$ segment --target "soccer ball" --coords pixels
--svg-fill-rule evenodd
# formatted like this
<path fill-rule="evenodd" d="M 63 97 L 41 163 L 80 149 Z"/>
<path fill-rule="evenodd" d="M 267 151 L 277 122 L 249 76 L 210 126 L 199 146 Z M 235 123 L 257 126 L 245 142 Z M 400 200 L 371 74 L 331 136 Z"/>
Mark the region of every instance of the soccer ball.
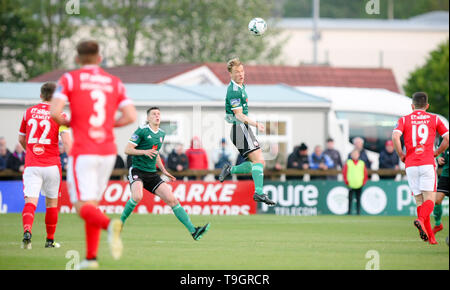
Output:
<path fill-rule="evenodd" d="M 249 21 L 248 28 L 251 34 L 258 36 L 264 34 L 267 28 L 267 25 L 264 19 L 260 18 L 253 18 L 250 22 Z"/>

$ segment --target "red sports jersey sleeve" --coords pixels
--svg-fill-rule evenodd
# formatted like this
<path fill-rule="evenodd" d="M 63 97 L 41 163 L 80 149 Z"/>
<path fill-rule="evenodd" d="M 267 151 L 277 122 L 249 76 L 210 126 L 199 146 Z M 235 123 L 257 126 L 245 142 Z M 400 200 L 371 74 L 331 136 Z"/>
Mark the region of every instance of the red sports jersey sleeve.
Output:
<path fill-rule="evenodd" d="M 50 118 L 49 103 L 41 103 L 26 110 L 18 133 L 25 136 L 26 148 L 25 167 L 32 166 L 44 167 L 49 166 L 60 165 L 59 148 L 59 125 Z"/>
<path fill-rule="evenodd" d="M 66 73 L 61 77 L 58 83 L 58 87 L 54 97 L 61 98 L 69 102 L 70 104 L 71 117 L 70 126 L 72 130 L 74 140 L 71 155 L 75 156 L 83 154 L 106 155 L 117 154 L 117 150 L 115 142 L 114 131 L 115 115 L 117 110 L 123 106 L 131 102 L 126 96 L 125 88 L 121 81 L 116 77 L 107 73 L 99 67 L 89 65 L 77 70 Z"/>

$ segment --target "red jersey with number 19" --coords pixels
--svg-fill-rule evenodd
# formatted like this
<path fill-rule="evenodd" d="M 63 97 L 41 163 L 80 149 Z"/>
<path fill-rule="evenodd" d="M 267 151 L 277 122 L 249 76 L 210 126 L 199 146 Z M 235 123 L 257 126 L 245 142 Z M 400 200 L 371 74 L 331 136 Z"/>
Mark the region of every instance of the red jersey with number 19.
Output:
<path fill-rule="evenodd" d="M 75 156 L 83 154 L 106 155 L 116 154 L 117 150 L 115 142 L 114 131 L 115 116 L 117 109 L 132 102 L 126 97 L 125 88 L 120 79 L 106 72 L 98 66 L 94 65 L 87 65 L 79 69 L 64 74 L 60 79 L 53 97 L 64 99 L 70 103 L 71 118 L 70 127 L 72 128 L 74 140 L 71 155 Z"/>
<path fill-rule="evenodd" d="M 433 114 L 428 113 L 422 110 L 415 110 L 414 112 L 399 119 L 396 127 L 394 130 L 403 134 L 404 142 L 406 148 L 405 167 L 428 165 L 435 165 L 434 150 L 434 145 L 436 134 L 436 132 L 443 136 L 448 134 L 448 129 L 438 116 Z"/>
<path fill-rule="evenodd" d="M 56 165 L 60 165 L 60 157 L 58 144 L 59 140 L 59 131 L 60 127 L 56 122 L 51 119 L 49 109 L 50 105 L 47 103 L 41 103 L 27 109 L 23 117 L 20 128 L 19 134 L 25 136 L 26 148 L 25 167 L 32 166 L 44 167 Z"/>

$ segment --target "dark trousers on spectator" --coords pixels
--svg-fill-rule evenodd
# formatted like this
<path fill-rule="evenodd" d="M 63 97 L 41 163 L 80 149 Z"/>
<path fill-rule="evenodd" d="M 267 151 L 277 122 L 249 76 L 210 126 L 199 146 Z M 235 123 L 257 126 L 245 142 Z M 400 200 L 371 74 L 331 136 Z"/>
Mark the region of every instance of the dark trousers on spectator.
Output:
<path fill-rule="evenodd" d="M 351 215 L 352 209 L 353 197 L 356 197 L 356 209 L 357 215 L 360 215 L 360 210 L 361 202 L 360 204 L 362 188 L 363 187 L 356 189 L 349 188 L 349 195 L 348 202 L 349 200 L 348 209 L 348 215 Z"/>

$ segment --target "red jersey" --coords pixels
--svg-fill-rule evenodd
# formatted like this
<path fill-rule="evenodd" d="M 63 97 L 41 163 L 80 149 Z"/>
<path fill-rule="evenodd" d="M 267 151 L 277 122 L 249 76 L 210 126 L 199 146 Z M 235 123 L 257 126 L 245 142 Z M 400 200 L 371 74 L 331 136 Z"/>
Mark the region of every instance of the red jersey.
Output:
<path fill-rule="evenodd" d="M 79 69 L 65 73 L 60 79 L 54 97 L 61 98 L 70 103 L 71 118 L 70 125 L 72 129 L 74 142 L 73 143 L 71 155 L 76 156 L 82 154 L 106 155 L 117 154 L 117 150 L 115 142 L 114 130 L 115 116 L 117 109 L 132 102 L 126 97 L 125 88 L 120 79 L 106 72 L 98 66 L 94 65 L 87 65 Z"/>
<path fill-rule="evenodd" d="M 23 117 L 20 128 L 19 134 L 25 136 L 26 148 L 25 167 L 29 166 L 48 167 L 46 166 L 60 165 L 59 138 L 59 131 L 60 127 L 50 116 L 50 105 L 47 103 L 41 103 L 27 109 Z"/>
<path fill-rule="evenodd" d="M 434 145 L 436 134 L 436 132 L 443 136 L 448 133 L 448 129 L 438 116 L 433 114 L 428 113 L 422 110 L 415 110 L 414 112 L 399 119 L 396 127 L 393 131 L 398 131 L 403 134 L 404 142 L 406 148 L 405 167 L 427 165 L 435 165 L 434 150 Z"/>

